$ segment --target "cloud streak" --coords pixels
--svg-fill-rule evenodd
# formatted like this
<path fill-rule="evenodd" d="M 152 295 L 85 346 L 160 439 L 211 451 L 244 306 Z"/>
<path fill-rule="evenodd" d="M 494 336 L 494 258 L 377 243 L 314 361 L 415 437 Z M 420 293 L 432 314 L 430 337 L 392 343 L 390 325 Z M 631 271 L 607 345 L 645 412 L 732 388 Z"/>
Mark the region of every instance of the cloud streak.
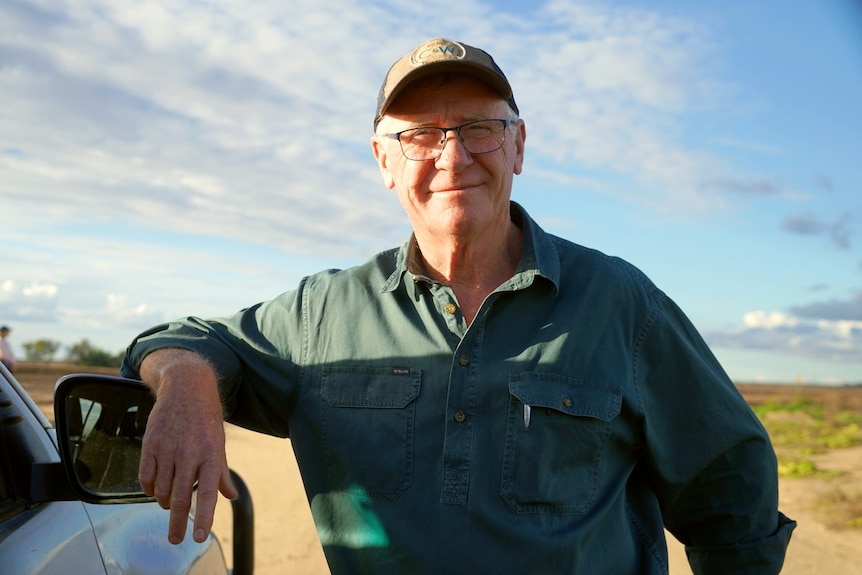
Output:
<path fill-rule="evenodd" d="M 826 220 L 814 214 L 808 212 L 786 218 L 780 225 L 783 230 L 793 234 L 807 236 L 827 236 L 833 244 L 842 249 L 849 249 L 852 244 L 852 239 L 855 229 L 855 222 L 852 212 L 846 211 L 832 221 Z"/>
<path fill-rule="evenodd" d="M 761 311 L 749 312 L 744 316 L 742 325 L 730 331 L 712 331 L 705 334 L 705 338 L 711 346 L 718 348 L 777 352 L 795 357 L 847 363 L 862 363 L 862 319 L 821 319 L 817 317 L 821 312 L 795 315 L 778 312 Z"/>
<path fill-rule="evenodd" d="M 816 320 L 839 321 L 862 321 L 862 290 L 846 299 L 833 299 L 823 302 L 817 302 L 802 306 L 795 307 L 791 310 L 794 315 L 803 318 Z"/>
<path fill-rule="evenodd" d="M 768 312 L 761 310 L 749 312 L 744 315 L 742 324 L 730 330 L 710 332 L 704 335 L 710 345 L 727 349 L 768 351 L 786 354 L 796 357 L 846 363 L 862 363 L 862 290 L 845 299 L 835 298 L 792 308 L 789 313 L 776 311 Z"/>
<path fill-rule="evenodd" d="M 391 245 L 406 233 L 401 211 L 392 194 L 383 189 L 368 149 L 373 102 L 381 77 L 394 58 L 426 36 L 405 24 L 424 15 L 418 5 L 395 11 L 371 2 L 366 9 L 301 1 L 288 12 L 279 4 L 193 3 L 46 2 L 4 3 L 0 45 L 4 62 L 0 85 L 8 103 L 1 112 L 0 195 L 14 199 L 21 210 L 49 209 L 59 218 L 93 217 L 128 222 L 158 230 L 203 230 L 225 237 L 262 242 L 299 253 L 337 253 Z M 709 74 L 708 34 L 701 26 L 634 8 L 604 9 L 588 4 L 554 1 L 519 20 L 482 2 L 450 3 L 452 24 L 443 27 L 491 50 L 509 73 L 537 137 L 530 140 L 539 175 L 555 164 L 575 162 L 597 169 L 626 173 L 658 192 L 630 197 L 659 211 L 702 210 L 727 202 L 707 181 L 722 168 L 704 152 L 690 151 L 677 140 L 677 116 L 699 110 L 725 88 Z M 556 23 L 550 34 L 544 27 L 549 20 Z"/>

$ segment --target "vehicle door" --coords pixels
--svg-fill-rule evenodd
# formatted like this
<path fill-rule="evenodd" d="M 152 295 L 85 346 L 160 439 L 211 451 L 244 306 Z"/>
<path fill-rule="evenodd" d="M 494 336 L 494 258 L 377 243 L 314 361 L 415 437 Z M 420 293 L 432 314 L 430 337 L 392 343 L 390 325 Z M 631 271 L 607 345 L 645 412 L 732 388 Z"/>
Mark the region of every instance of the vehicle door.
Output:
<path fill-rule="evenodd" d="M 33 463 L 59 463 L 59 455 L 41 421 L 21 395 L 20 386 L 13 385 L 5 370 L 0 370 L 0 570 L 5 575 L 38 575 L 80 573 L 93 574 L 106 573 L 91 523 L 81 501 L 55 501 L 43 503 L 32 503 L 29 499 L 29 475 Z"/>

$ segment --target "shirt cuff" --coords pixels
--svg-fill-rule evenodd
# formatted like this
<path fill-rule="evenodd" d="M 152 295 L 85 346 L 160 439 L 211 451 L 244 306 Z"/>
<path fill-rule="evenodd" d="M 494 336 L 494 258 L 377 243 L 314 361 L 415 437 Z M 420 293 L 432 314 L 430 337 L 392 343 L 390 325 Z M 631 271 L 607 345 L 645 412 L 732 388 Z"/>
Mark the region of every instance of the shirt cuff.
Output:
<path fill-rule="evenodd" d="M 778 512 L 778 525 L 775 532 L 766 538 L 751 542 L 720 546 L 686 546 L 686 552 L 694 574 L 701 575 L 771 575 L 780 573 L 783 564 L 787 546 L 791 538 L 791 534 L 797 523 Z"/>

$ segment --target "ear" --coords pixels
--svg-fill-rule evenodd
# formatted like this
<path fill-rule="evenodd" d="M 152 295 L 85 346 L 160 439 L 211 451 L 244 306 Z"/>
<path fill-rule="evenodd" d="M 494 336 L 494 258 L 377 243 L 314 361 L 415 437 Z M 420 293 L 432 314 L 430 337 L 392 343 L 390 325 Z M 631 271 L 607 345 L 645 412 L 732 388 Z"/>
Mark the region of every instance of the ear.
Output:
<path fill-rule="evenodd" d="M 394 179 L 391 170 L 390 157 L 388 151 L 387 143 L 386 139 L 376 135 L 371 138 L 371 144 L 374 156 L 377 162 L 383 178 L 385 186 L 389 189 L 393 189 L 395 185 Z"/>
<path fill-rule="evenodd" d="M 516 152 L 513 172 L 517 175 L 521 174 L 525 155 L 525 150 L 526 130 L 524 121 L 519 119 L 515 127 L 516 134 L 515 137 L 515 142 Z"/>

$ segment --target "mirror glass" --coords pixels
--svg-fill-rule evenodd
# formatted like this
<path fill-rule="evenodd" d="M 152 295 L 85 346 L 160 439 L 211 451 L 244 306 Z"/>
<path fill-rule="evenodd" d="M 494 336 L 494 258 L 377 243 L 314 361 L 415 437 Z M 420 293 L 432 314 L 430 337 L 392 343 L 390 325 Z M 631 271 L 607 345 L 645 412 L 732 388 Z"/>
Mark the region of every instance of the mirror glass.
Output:
<path fill-rule="evenodd" d="M 69 376 L 68 380 L 58 382 L 57 397 L 58 432 L 64 457 L 64 463 L 74 487 L 100 499 L 138 497 L 143 496 L 138 477 L 142 443 L 147 419 L 155 401 L 148 388 L 139 382 L 107 376 Z"/>

